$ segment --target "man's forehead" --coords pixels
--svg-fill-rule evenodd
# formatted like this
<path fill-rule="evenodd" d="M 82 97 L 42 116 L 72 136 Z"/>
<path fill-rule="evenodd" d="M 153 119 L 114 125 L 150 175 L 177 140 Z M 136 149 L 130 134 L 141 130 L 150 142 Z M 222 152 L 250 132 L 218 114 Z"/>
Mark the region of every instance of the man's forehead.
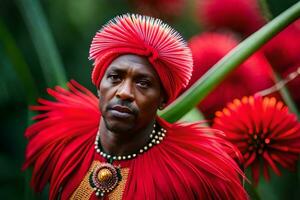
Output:
<path fill-rule="evenodd" d="M 140 65 L 152 66 L 151 64 L 146 57 L 132 54 L 124 54 L 126 55 L 122 55 L 113 60 L 111 64 L 118 63 L 128 63 Z"/>
<path fill-rule="evenodd" d="M 136 73 L 147 76 L 154 76 L 158 78 L 159 80 L 159 77 L 153 67 L 145 57 L 133 55 L 124 55 L 115 59 L 108 67 L 106 71 L 107 72 L 113 71 L 126 72 L 129 70 L 131 70 Z"/>

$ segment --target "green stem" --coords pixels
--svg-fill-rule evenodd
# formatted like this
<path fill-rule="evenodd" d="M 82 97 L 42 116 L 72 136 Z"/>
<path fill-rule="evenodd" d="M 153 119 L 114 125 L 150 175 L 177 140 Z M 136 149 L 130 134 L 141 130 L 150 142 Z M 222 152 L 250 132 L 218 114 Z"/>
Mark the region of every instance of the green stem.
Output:
<path fill-rule="evenodd" d="M 204 124 L 205 117 L 202 114 L 197 108 L 194 108 L 192 109 L 181 118 L 180 121 L 190 122 L 203 121 Z M 208 126 L 207 123 L 206 125 Z"/>
<path fill-rule="evenodd" d="M 299 120 L 300 120 L 300 114 L 295 103 L 294 102 L 286 86 L 285 86 L 283 87 L 279 90 L 279 91 L 284 101 L 290 110 L 292 112 L 296 114 Z M 280 75 L 279 75 L 274 72 L 274 77 L 275 75 L 276 82 L 279 82 L 281 79 Z"/>
<path fill-rule="evenodd" d="M 162 112 L 161 116 L 165 119 L 170 122 L 174 122 L 181 118 L 184 114 L 190 110 L 197 104 L 203 100 L 222 80 L 224 80 L 227 75 L 243 62 L 268 41 L 287 26 L 298 18 L 300 17 L 300 1 L 294 5 L 275 18 L 266 25 L 243 41 L 235 48 L 231 51 L 217 63 L 205 74 L 187 91 L 180 96 L 177 100 L 170 105 Z"/>
<path fill-rule="evenodd" d="M 268 5 L 267 0 L 260 0 L 258 1 L 260 8 L 260 9 L 264 17 L 267 21 L 269 21 L 273 18 L 269 8 Z"/>
<path fill-rule="evenodd" d="M 57 49 L 52 35 L 48 24 L 41 7 L 38 0 L 16 0 L 16 3 L 19 7 L 29 31 L 41 64 L 45 79 L 49 87 L 52 87 L 56 85 L 64 85 L 67 81 L 63 65 L 61 60 Z"/>

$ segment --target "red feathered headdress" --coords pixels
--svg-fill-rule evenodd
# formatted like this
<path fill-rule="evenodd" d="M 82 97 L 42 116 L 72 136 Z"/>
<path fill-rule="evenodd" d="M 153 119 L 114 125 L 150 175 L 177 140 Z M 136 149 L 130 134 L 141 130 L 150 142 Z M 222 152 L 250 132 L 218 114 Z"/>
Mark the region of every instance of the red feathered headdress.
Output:
<path fill-rule="evenodd" d="M 92 82 L 98 87 L 103 76 L 109 64 L 120 55 L 125 54 L 134 54 L 147 57 L 150 62 L 160 77 L 162 84 L 168 96 L 168 104 L 173 101 L 182 90 L 188 83 L 191 77 L 193 64 L 191 52 L 186 43 L 178 32 L 177 32 L 168 25 L 162 22 L 161 20 L 146 16 L 125 14 L 121 16 L 117 16 L 106 24 L 96 35 L 93 39 L 90 50 L 90 59 L 94 59 L 94 67 L 92 75 Z"/>

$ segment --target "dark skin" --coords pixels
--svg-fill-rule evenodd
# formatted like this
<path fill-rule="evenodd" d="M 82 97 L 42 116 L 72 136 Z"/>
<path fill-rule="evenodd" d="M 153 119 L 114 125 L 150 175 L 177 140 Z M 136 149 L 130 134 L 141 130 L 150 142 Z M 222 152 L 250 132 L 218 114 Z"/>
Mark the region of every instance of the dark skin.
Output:
<path fill-rule="evenodd" d="M 158 108 L 164 107 L 165 95 L 159 77 L 154 69 L 145 57 L 130 54 L 126 54 L 115 59 L 108 67 L 100 83 L 98 91 L 99 95 L 100 110 L 102 115 L 100 123 L 100 138 L 103 149 L 106 153 L 117 156 L 122 155 L 126 155 L 134 153 L 145 145 L 149 139 L 149 135 L 153 129 L 153 124 L 155 123 L 156 113 Z"/>

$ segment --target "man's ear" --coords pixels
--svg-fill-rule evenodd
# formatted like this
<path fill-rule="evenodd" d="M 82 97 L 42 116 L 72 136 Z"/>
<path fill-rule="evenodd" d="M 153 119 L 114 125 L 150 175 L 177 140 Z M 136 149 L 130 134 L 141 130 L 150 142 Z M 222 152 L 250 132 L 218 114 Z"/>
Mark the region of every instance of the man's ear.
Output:
<path fill-rule="evenodd" d="M 160 103 L 158 108 L 159 110 L 163 110 L 166 106 L 167 102 L 167 95 L 163 87 L 161 87 L 161 96 Z"/>
<path fill-rule="evenodd" d="M 161 103 L 159 106 L 159 110 L 163 110 L 164 109 L 166 104 L 165 103 Z"/>
<path fill-rule="evenodd" d="M 163 110 L 166 106 L 166 99 L 165 94 L 162 98 L 158 108 L 160 109 L 158 110 Z"/>

